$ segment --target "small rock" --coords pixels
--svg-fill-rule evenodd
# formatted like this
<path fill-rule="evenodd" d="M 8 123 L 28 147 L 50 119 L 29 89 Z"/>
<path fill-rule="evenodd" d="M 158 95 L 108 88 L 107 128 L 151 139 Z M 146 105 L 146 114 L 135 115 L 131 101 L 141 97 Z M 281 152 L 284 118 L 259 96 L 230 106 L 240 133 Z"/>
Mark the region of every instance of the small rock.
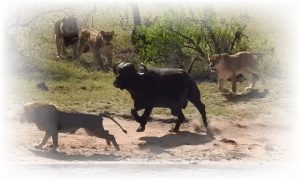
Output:
<path fill-rule="evenodd" d="M 46 83 L 45 82 L 41 82 L 37 84 L 36 87 L 41 90 L 48 91 L 49 89 Z"/>
<path fill-rule="evenodd" d="M 230 139 L 224 138 L 223 137 L 220 141 L 224 143 L 233 144 L 233 145 L 237 145 L 236 141 Z"/>

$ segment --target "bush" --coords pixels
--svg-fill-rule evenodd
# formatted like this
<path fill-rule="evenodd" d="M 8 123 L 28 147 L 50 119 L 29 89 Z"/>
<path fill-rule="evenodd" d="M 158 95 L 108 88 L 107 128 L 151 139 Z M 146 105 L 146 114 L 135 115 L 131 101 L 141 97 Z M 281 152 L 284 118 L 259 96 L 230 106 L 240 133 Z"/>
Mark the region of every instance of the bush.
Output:
<path fill-rule="evenodd" d="M 252 52 L 271 51 L 275 48 L 268 37 L 257 32 L 256 35 L 261 38 L 257 38 L 253 41 L 249 41 L 249 38 L 246 34 L 247 25 L 243 19 L 233 17 L 225 19 L 217 16 L 215 12 L 209 9 L 204 9 L 198 17 L 187 13 L 189 11 L 181 10 L 171 10 L 154 20 L 151 25 L 147 27 L 143 26 L 138 29 L 138 33 L 140 37 L 144 36 L 145 37 L 143 41 L 141 40 L 136 47 L 140 55 L 145 62 L 163 64 L 167 65 L 172 64 L 178 67 L 187 67 L 190 63 L 192 58 L 198 57 L 201 61 L 201 69 L 197 69 L 197 73 L 202 73 L 208 70 L 206 60 L 209 54 L 224 53 L 233 54 L 240 51 L 250 51 Z"/>

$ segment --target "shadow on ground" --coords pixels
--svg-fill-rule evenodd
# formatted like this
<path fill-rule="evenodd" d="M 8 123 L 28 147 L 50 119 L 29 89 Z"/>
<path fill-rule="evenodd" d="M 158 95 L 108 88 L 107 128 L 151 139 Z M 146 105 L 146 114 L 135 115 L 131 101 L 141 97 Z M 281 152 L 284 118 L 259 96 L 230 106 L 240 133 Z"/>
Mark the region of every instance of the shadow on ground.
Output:
<path fill-rule="evenodd" d="M 117 161 L 119 160 L 117 156 L 113 154 L 102 154 L 84 155 L 80 154 L 78 155 L 68 154 L 64 152 L 53 151 L 49 151 L 36 149 L 29 149 L 31 152 L 38 156 L 50 159 L 66 161 Z"/>
<path fill-rule="evenodd" d="M 260 99 L 266 97 L 266 95 L 270 92 L 266 89 L 264 89 L 261 93 L 259 90 L 255 89 L 253 90 L 252 91 L 240 94 L 232 95 L 234 94 L 224 94 L 224 96 L 228 101 L 235 102 L 248 101 L 254 99 Z"/>
<path fill-rule="evenodd" d="M 139 146 L 142 149 L 149 149 L 156 153 L 161 151 L 162 152 L 166 152 L 163 150 L 167 149 L 174 148 L 185 145 L 198 145 L 207 143 L 212 141 L 216 138 L 210 133 L 206 134 L 193 133 L 188 131 L 182 131 L 178 133 L 171 133 L 160 137 L 152 136 L 148 136 L 142 137 L 138 140 L 140 140 L 144 141 L 144 143 L 140 143 Z"/>

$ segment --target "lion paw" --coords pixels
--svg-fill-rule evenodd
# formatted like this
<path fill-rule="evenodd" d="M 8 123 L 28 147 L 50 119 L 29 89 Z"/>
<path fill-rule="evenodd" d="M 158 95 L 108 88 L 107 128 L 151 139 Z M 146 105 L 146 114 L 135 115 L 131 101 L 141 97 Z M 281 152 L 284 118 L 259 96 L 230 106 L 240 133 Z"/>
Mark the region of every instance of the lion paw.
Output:
<path fill-rule="evenodd" d="M 223 93 L 230 93 L 230 90 L 226 89 L 219 89 L 219 91 L 221 91 Z"/>
<path fill-rule="evenodd" d="M 38 149 L 42 149 L 42 145 L 35 145 L 34 148 Z"/>

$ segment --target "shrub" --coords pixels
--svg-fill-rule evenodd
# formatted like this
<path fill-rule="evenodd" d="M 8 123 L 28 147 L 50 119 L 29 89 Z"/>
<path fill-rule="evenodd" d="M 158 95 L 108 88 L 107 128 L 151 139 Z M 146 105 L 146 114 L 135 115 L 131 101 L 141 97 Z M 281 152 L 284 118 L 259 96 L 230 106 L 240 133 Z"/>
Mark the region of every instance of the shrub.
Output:
<path fill-rule="evenodd" d="M 138 29 L 138 33 L 140 37 L 144 36 L 145 37 L 143 41 L 141 40 L 136 47 L 143 61 L 150 63 L 169 64 L 176 64 L 177 67 L 187 67 L 190 63 L 192 58 L 196 57 L 200 59 L 200 63 L 202 68 L 197 70 L 198 73 L 202 73 L 208 70 L 206 60 L 209 54 L 222 53 L 226 53 L 233 54 L 239 51 L 252 51 L 256 52 L 267 51 L 271 51 L 275 48 L 267 36 L 258 32 L 255 34 L 261 38 L 249 42 L 249 38 L 246 34 L 247 25 L 243 19 L 234 17 L 226 19 L 218 16 L 215 12 L 210 9 L 205 9 L 196 16 L 186 13 L 189 11 L 181 10 L 171 10 L 154 20 L 150 26 L 143 26 Z"/>

